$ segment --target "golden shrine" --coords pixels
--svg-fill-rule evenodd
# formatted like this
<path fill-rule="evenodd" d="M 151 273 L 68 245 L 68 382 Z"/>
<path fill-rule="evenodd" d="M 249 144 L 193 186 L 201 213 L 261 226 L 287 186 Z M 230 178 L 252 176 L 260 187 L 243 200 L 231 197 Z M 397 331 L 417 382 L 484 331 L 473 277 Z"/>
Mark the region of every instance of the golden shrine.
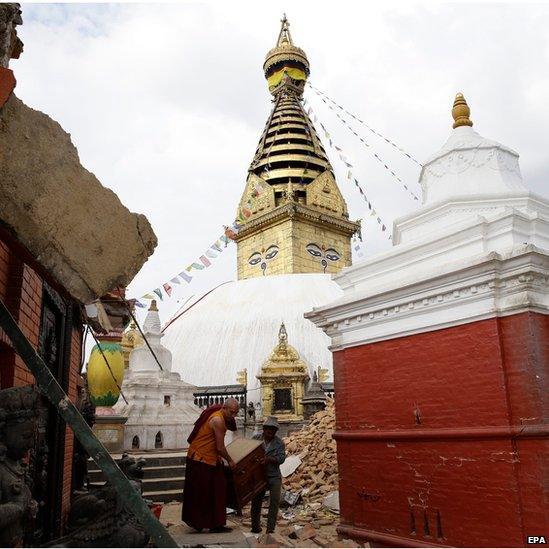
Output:
<path fill-rule="evenodd" d="M 294 347 L 288 344 L 288 336 L 283 322 L 279 328 L 278 343 L 272 351 L 268 359 L 263 365 L 257 377 L 261 384 L 261 396 L 262 412 L 264 417 L 275 415 L 282 422 L 303 421 L 303 408 L 302 401 L 305 391 L 305 386 L 309 378 L 308 367 Z"/>

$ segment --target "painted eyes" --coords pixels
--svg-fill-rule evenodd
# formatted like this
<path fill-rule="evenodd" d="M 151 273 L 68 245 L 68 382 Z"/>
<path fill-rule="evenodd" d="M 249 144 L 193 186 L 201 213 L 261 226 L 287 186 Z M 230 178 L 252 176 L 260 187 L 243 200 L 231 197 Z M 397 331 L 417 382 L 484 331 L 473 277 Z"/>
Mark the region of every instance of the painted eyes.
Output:
<path fill-rule="evenodd" d="M 257 251 L 256 253 L 252 254 L 248 260 L 248 263 L 251 265 L 256 265 L 261 262 L 262 259 L 261 254 L 260 255 Z"/>
<path fill-rule="evenodd" d="M 277 255 L 279 250 L 277 246 L 272 246 L 268 248 L 265 254 L 265 259 L 268 260 L 272 259 L 273 258 Z"/>
<path fill-rule="evenodd" d="M 268 261 L 272 260 L 278 253 L 280 249 L 275 245 L 271 245 L 264 253 L 256 252 L 249 257 L 248 262 L 250 265 L 254 266 L 262 262 L 263 260 Z M 262 266 L 263 270 L 267 267 Z"/>
<path fill-rule="evenodd" d="M 341 256 L 340 255 L 336 250 L 332 249 L 328 249 L 325 253 L 325 257 L 329 260 L 334 262 L 339 260 Z"/>
<path fill-rule="evenodd" d="M 320 248 L 315 244 L 308 244 L 306 247 L 307 251 L 313 256 L 316 257 L 320 257 L 322 256 L 322 252 Z"/>
<path fill-rule="evenodd" d="M 318 245 L 311 243 L 306 246 L 307 251 L 313 256 L 318 258 L 322 257 L 334 262 L 339 260 L 341 257 L 340 253 L 331 248 L 327 249 L 324 253 Z"/>

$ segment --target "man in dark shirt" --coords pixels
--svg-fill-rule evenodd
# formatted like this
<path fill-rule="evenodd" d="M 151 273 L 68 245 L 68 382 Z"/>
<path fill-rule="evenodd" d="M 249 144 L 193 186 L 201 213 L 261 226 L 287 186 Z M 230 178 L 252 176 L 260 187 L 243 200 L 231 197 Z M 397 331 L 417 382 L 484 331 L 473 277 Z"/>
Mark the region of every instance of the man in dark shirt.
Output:
<path fill-rule="evenodd" d="M 276 435 L 279 428 L 278 420 L 272 416 L 267 418 L 263 425 L 263 433 L 259 433 L 253 436 L 254 439 L 263 440 L 263 446 L 265 450 L 265 464 L 267 481 L 270 497 L 267 524 L 267 533 L 273 533 L 275 528 L 279 508 L 282 484 L 282 479 L 280 470 L 280 466 L 285 460 L 286 455 L 284 442 Z M 261 506 L 265 491 L 253 498 L 251 506 L 252 533 L 261 533 L 261 528 L 260 520 L 261 518 Z"/>

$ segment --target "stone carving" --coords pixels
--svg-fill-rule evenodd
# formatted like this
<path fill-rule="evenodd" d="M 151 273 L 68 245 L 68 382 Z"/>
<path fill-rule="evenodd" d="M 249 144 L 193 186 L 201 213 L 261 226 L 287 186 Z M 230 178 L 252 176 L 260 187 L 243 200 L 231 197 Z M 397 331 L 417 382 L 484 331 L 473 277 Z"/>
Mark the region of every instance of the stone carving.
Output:
<path fill-rule="evenodd" d="M 66 547 L 145 547 L 149 541 L 149 537 L 133 515 L 126 510 L 123 504 L 123 500 L 115 489 L 107 483 L 103 488 L 84 493 L 74 498 L 70 511 L 68 523 L 69 535 L 63 540 Z M 118 464 L 120 468 L 141 494 L 141 483 L 144 474 L 143 467 L 147 461 L 143 458 L 137 459 L 125 453 Z"/>
<path fill-rule="evenodd" d="M 23 50 L 23 42 L 18 38 L 17 33 L 16 26 L 23 23 L 21 15 L 20 5 L 17 3 L 5 3 L 0 5 L 0 66 L 7 68 L 9 64 L 9 59 L 18 59 Z"/>
<path fill-rule="evenodd" d="M 34 386 L 17 387 L 0 391 L 0 547 L 21 546 L 32 531 L 33 520 L 37 511 L 37 504 L 31 495 L 30 483 L 24 458 L 33 446 L 36 433 L 38 410 L 38 392 Z"/>

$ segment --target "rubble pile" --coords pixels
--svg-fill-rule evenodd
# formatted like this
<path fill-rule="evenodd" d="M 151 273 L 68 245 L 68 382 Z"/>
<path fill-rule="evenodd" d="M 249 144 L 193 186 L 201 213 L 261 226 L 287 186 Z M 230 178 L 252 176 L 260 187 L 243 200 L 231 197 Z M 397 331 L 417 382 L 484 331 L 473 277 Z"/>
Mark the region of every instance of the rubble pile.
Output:
<path fill-rule="evenodd" d="M 329 493 L 338 489 L 338 476 L 336 450 L 336 443 L 332 437 L 335 426 L 335 412 L 333 399 L 327 399 L 326 408 L 312 416 L 310 422 L 299 431 L 292 433 L 284 439 L 287 455 L 298 455 L 302 462 L 295 472 L 284 479 L 283 484 L 285 489 L 294 492 L 299 492 L 304 500 L 309 502 L 320 501 Z"/>

